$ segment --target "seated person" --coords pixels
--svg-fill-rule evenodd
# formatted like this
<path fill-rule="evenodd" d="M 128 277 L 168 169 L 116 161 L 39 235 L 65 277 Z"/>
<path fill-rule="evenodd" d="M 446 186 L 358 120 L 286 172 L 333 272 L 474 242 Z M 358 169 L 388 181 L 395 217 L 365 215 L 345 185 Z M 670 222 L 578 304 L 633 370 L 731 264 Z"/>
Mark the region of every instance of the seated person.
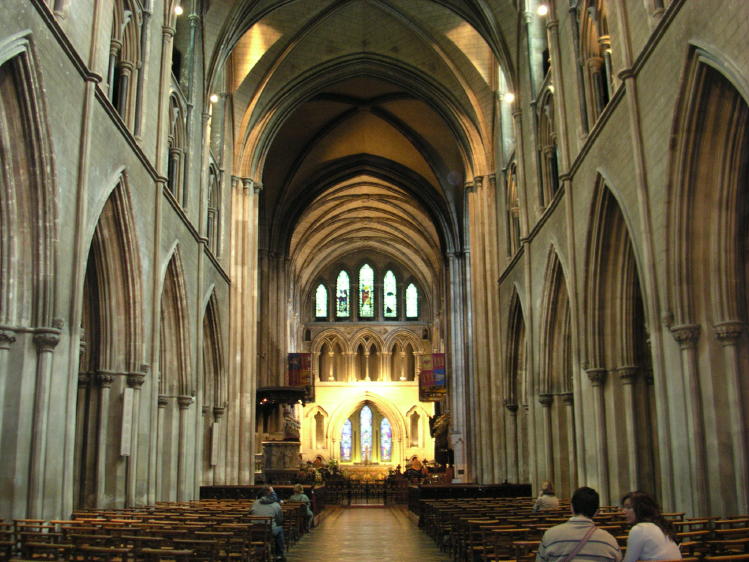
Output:
<path fill-rule="evenodd" d="M 554 495 L 553 486 L 550 481 L 543 481 L 541 489 L 541 493 L 535 502 L 532 510 L 535 512 L 543 510 L 556 509 L 559 507 L 559 499 Z"/>
<path fill-rule="evenodd" d="M 289 497 L 288 502 L 295 502 L 304 503 L 306 507 L 307 515 L 307 529 L 311 529 L 313 524 L 314 514 L 311 508 L 311 500 L 304 492 L 302 484 L 296 484 L 293 488 L 294 494 Z"/>
<path fill-rule="evenodd" d="M 285 547 L 283 528 L 283 515 L 282 510 L 272 486 L 265 486 L 261 490 L 250 511 L 251 515 L 272 516 L 272 532 L 274 537 L 276 550 L 276 560 L 286 560 L 284 553 Z"/>
<path fill-rule="evenodd" d="M 592 520 L 599 507 L 599 494 L 590 487 L 583 487 L 576 490 L 571 499 L 571 507 L 574 515 L 566 522 L 548 529 L 544 534 L 537 553 L 536 562 L 559 562 L 565 560 L 580 560 L 604 562 L 618 562 L 622 560 L 622 555 L 616 539 L 606 531 L 597 527 Z"/>

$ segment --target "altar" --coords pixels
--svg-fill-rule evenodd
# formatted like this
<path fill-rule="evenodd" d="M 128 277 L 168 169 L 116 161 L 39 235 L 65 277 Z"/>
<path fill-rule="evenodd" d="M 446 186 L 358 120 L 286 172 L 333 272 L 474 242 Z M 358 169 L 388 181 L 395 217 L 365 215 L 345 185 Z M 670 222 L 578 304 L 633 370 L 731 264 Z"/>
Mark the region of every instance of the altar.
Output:
<path fill-rule="evenodd" d="M 393 465 L 383 464 L 353 464 L 351 465 L 343 464 L 338 466 L 341 472 L 346 478 L 359 481 L 365 481 L 384 480 L 388 475 L 390 470 L 394 469 Z"/>

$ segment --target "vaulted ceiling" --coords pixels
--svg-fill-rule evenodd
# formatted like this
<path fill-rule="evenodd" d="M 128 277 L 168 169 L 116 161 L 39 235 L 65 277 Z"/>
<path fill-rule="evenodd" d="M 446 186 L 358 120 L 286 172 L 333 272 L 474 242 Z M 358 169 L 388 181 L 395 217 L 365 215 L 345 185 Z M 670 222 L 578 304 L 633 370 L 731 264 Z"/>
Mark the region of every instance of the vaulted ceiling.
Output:
<path fill-rule="evenodd" d="M 205 51 L 210 89 L 231 94 L 234 129 L 233 173 L 262 182 L 261 241 L 268 249 L 293 258 L 298 273 L 308 279 L 342 253 L 375 249 L 402 259 L 405 255 L 428 284 L 435 283 L 445 252 L 461 249 L 464 242 L 463 219 L 464 185 L 475 176 L 493 172 L 493 147 L 497 78 L 499 70 L 512 82 L 512 51 L 519 20 L 514 0 L 212 0 L 206 15 Z"/>

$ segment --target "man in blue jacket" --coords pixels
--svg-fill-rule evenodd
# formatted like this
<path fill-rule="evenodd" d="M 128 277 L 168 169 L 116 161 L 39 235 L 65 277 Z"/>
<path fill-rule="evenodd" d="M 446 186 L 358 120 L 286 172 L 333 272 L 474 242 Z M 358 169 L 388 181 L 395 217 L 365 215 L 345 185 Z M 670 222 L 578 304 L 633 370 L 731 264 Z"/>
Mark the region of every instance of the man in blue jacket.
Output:
<path fill-rule="evenodd" d="M 273 488 L 269 485 L 261 489 L 258 499 L 254 502 L 250 512 L 253 515 L 268 516 L 272 516 L 272 532 L 274 537 L 276 548 L 276 560 L 285 560 L 284 550 L 285 551 L 283 528 L 283 512 Z"/>

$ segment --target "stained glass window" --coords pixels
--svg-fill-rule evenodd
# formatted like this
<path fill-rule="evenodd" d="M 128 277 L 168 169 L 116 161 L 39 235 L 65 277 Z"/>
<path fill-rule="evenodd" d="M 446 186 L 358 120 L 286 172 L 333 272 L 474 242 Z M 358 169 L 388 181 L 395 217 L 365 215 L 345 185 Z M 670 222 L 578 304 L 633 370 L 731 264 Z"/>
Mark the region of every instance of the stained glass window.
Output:
<path fill-rule="evenodd" d="M 397 318 L 397 298 L 396 277 L 392 271 L 387 271 L 384 277 L 383 283 L 384 287 L 384 311 L 383 313 L 385 318 Z"/>
<path fill-rule="evenodd" d="M 328 296 L 326 287 L 322 283 L 316 288 L 315 303 L 315 318 L 327 318 L 328 314 L 328 303 L 327 305 Z"/>
<path fill-rule="evenodd" d="M 383 462 L 391 461 L 392 453 L 392 431 L 390 423 L 387 418 L 383 418 L 380 424 L 380 460 Z"/>
<path fill-rule="evenodd" d="M 359 318 L 372 318 L 374 315 L 374 270 L 365 263 L 359 271 Z"/>
<path fill-rule="evenodd" d="M 338 276 L 336 287 L 336 317 L 349 317 L 350 313 L 349 293 L 350 289 L 349 277 L 346 271 L 341 271 Z"/>
<path fill-rule="evenodd" d="M 364 406 L 361 410 L 360 416 L 361 454 L 361 458 L 363 462 L 370 461 L 372 457 L 372 444 L 373 440 L 372 429 L 372 412 L 369 406 Z"/>
<path fill-rule="evenodd" d="M 344 424 L 342 430 L 340 450 L 341 454 L 341 461 L 351 461 L 352 445 L 352 424 L 350 419 L 347 419 Z"/>
<path fill-rule="evenodd" d="M 412 283 L 407 286 L 406 292 L 406 318 L 418 318 L 418 290 L 415 285 Z"/>

